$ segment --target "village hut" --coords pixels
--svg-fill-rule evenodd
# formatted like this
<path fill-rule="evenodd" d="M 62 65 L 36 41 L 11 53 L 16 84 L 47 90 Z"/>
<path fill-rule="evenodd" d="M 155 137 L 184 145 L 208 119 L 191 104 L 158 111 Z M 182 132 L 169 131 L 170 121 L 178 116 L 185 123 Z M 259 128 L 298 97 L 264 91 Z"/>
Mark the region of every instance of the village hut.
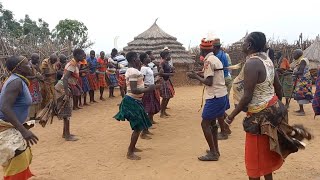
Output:
<path fill-rule="evenodd" d="M 170 49 L 171 53 L 172 60 L 175 68 L 176 73 L 174 77 L 172 78 L 174 85 L 180 86 L 184 85 L 193 84 L 193 81 L 186 77 L 186 72 L 193 70 L 194 62 L 191 55 L 186 50 L 181 43 L 176 40 L 178 39 L 174 37 L 165 32 L 157 25 L 156 20 L 150 28 L 145 31 L 134 38 L 134 40 L 128 43 L 128 46 L 124 47 L 123 50 L 125 53 L 133 51 L 140 53 L 150 50 L 153 52 L 158 62 L 160 59 L 160 52 L 163 51 L 164 47 L 168 47 Z"/>
<path fill-rule="evenodd" d="M 304 57 L 306 57 L 310 62 L 310 69 L 317 69 L 320 64 L 320 40 L 319 36 L 317 36 L 314 42 L 308 48 L 304 50 Z"/>

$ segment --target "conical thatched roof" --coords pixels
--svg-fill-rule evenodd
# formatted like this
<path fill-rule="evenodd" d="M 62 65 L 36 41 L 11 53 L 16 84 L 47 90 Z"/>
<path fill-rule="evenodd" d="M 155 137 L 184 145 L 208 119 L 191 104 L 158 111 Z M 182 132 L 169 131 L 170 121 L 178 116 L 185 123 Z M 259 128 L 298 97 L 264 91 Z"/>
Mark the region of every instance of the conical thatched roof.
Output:
<path fill-rule="evenodd" d="M 170 35 L 165 32 L 157 25 L 155 20 L 155 22 L 150 28 L 134 38 L 135 39 L 127 44 L 129 45 L 123 48 L 124 52 L 134 51 L 139 53 L 148 51 L 149 50 L 153 51 L 154 55 L 158 60 L 160 56 L 160 52 L 165 48 L 163 47 L 168 47 L 171 51 L 171 56 L 173 60 L 173 63 L 178 64 L 187 64 L 194 63 L 194 61 L 191 56 L 185 49 L 182 45 L 182 44 L 178 42 L 176 38 Z"/>
<path fill-rule="evenodd" d="M 320 40 L 319 36 L 317 36 L 313 44 L 308 47 L 308 48 L 304 50 L 304 57 L 308 58 L 310 61 L 310 66 L 311 66 L 310 68 L 312 69 L 317 68 L 318 65 L 320 65 Z"/>

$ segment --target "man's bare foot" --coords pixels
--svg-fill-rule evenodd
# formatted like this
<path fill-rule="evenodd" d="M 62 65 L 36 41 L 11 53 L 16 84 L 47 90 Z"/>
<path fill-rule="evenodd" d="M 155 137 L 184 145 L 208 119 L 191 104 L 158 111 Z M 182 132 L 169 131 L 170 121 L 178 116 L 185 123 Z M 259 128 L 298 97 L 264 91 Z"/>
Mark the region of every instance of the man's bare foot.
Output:
<path fill-rule="evenodd" d="M 143 133 L 140 135 L 141 139 L 149 140 L 152 139 L 151 137 L 144 133 Z"/>
<path fill-rule="evenodd" d="M 134 160 L 141 160 L 141 157 L 140 157 L 136 155 L 132 152 L 128 152 L 127 155 L 127 159 Z"/>
<path fill-rule="evenodd" d="M 134 152 L 142 152 L 143 150 L 136 148 L 135 147 Z"/>
<path fill-rule="evenodd" d="M 66 136 L 65 139 L 67 141 L 75 141 L 80 140 L 74 136 L 68 135 L 70 136 Z"/>
<path fill-rule="evenodd" d="M 91 106 L 87 103 L 82 104 L 85 106 Z"/>

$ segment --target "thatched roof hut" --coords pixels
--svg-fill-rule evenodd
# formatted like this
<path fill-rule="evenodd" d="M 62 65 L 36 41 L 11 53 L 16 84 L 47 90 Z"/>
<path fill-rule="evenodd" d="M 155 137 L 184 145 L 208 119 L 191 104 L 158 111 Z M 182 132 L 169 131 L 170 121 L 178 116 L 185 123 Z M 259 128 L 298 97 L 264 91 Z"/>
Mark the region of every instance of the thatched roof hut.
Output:
<path fill-rule="evenodd" d="M 164 49 L 162 48 L 166 47 L 170 48 L 173 61 L 174 64 L 193 64 L 194 62 L 191 55 L 190 55 L 182 45 L 181 43 L 176 40 L 178 39 L 174 37 L 165 32 L 157 25 L 156 20 L 152 26 L 148 29 L 134 38 L 135 39 L 127 44 L 129 45 L 123 48 L 123 49 L 126 53 L 130 51 L 141 52 L 145 52 L 149 50 L 153 51 L 153 52 L 157 59 L 160 57 L 160 52 Z"/>
<path fill-rule="evenodd" d="M 303 53 L 304 53 L 304 57 L 308 58 L 310 62 L 310 69 L 317 69 L 320 64 L 320 40 L 319 36 L 317 36 L 313 44 L 312 44 L 306 49 L 305 49 Z"/>
<path fill-rule="evenodd" d="M 128 43 L 128 46 L 124 47 L 123 50 L 126 53 L 130 51 L 134 51 L 139 53 L 144 52 L 151 50 L 154 54 L 156 59 L 160 61 L 160 52 L 163 51 L 164 47 L 168 47 L 170 49 L 171 53 L 172 60 L 176 70 L 176 73 L 173 79 L 174 84 L 179 86 L 184 85 L 194 84 L 195 83 L 188 78 L 187 79 L 186 72 L 193 70 L 194 65 L 194 61 L 191 54 L 183 47 L 181 43 L 176 40 L 178 39 L 174 37 L 165 32 L 156 24 L 157 19 L 152 26 L 148 29 L 134 38 L 134 40 Z"/>

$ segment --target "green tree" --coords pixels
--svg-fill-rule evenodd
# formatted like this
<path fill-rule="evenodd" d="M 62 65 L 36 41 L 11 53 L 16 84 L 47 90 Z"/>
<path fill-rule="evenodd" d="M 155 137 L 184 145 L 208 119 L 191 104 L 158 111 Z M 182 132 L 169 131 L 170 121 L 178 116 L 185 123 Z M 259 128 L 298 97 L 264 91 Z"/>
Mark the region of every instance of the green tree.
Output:
<path fill-rule="evenodd" d="M 0 29 L 5 31 L 10 35 L 14 37 L 19 37 L 23 34 L 23 30 L 19 22 L 18 22 L 14 19 L 14 15 L 11 10 L 4 9 L 1 3 L 0 4 Z"/>
<path fill-rule="evenodd" d="M 60 20 L 58 24 L 53 31 L 53 37 L 57 39 L 60 43 L 67 43 L 69 47 L 69 51 L 70 50 L 76 47 L 85 48 L 90 47 L 93 43 L 89 41 L 88 36 L 88 30 L 84 23 L 80 22 L 76 20 L 64 19 L 66 20 Z"/>

